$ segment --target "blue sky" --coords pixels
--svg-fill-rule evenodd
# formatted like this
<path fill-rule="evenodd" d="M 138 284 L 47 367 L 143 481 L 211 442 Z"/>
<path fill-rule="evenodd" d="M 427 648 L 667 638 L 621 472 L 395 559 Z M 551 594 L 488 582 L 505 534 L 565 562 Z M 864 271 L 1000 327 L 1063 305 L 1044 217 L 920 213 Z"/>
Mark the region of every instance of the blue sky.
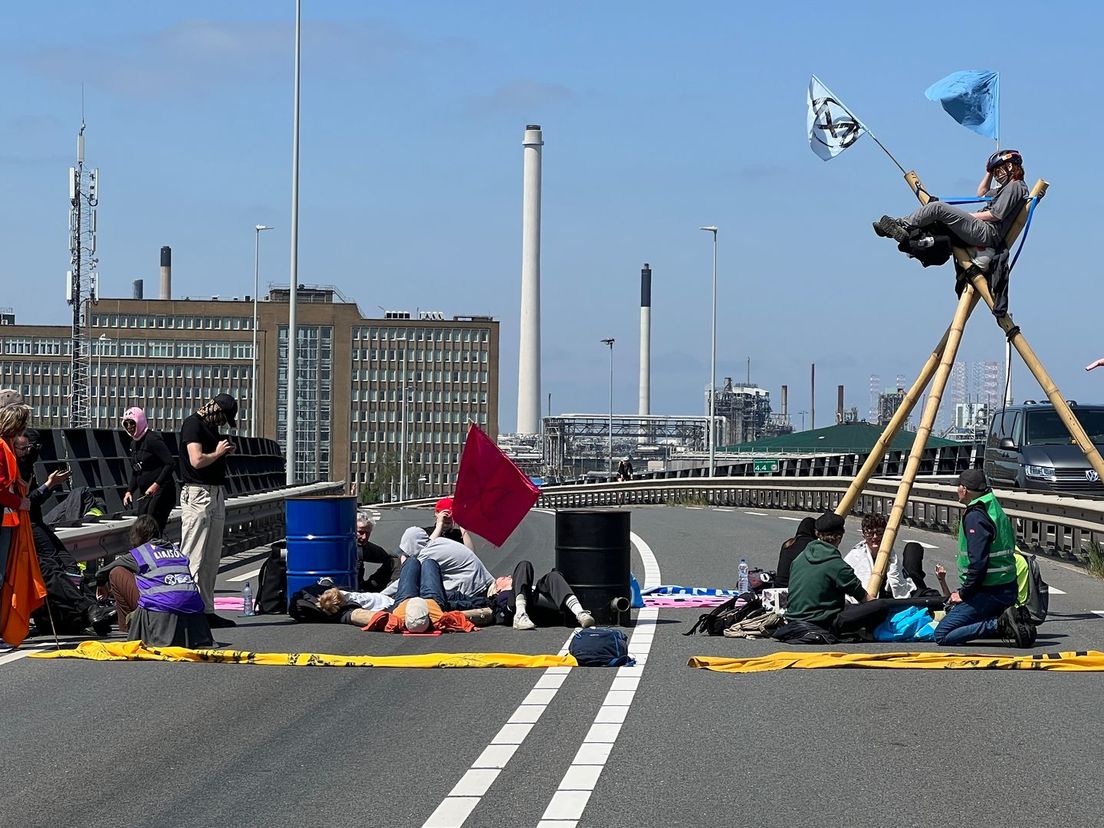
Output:
<path fill-rule="evenodd" d="M 299 280 L 338 286 L 370 316 L 382 308 L 492 314 L 502 321 L 500 421 L 505 432 L 515 425 L 520 258 L 521 140 L 525 123 L 543 125 L 543 396 L 551 392 L 554 412 L 607 410 L 608 353 L 598 340 L 615 336 L 615 408 L 636 412 L 640 266 L 653 267 L 653 413 L 699 413 L 709 372 L 710 241 L 700 224 L 720 226 L 718 376 L 750 377 L 773 392 L 790 385 L 791 413 L 809 409 L 809 363 L 817 362 L 819 425 L 832 415 L 836 384 L 846 385 L 847 405 L 867 410 L 869 374 L 913 376 L 950 319 L 955 301 L 950 268 L 924 270 L 871 233 L 870 222 L 884 212 L 904 214 L 915 204 L 897 171 L 868 138 L 827 164 L 806 145 L 804 96 L 810 73 L 817 73 L 936 194 L 971 193 L 993 144 L 959 126 L 922 95 L 928 84 L 959 68 L 1001 70 L 1003 143 L 1022 149 L 1029 183 L 1042 176 L 1052 183 L 1012 282 L 1012 314 L 1069 398 L 1104 401 L 1104 373 L 1085 374 L 1083 365 L 1104 354 L 1099 325 L 1096 164 L 1087 164 L 1103 131 L 1098 95 L 1100 10 L 1097 5 L 1004 3 L 1009 41 L 988 37 L 980 8 L 956 29 L 943 16 L 899 4 L 559 3 L 315 2 L 304 2 Z M 102 171 L 99 247 L 103 295 L 128 295 L 135 277 L 155 291 L 159 247 L 174 247 L 174 293 L 201 296 L 251 293 L 254 224 L 276 225 L 263 239 L 263 282 L 286 282 L 289 270 L 292 2 L 55 2 L 6 8 L 0 55 L 6 90 L 0 105 L 0 171 L 7 193 L 0 205 L 4 242 L 0 305 L 13 306 L 21 323 L 62 323 L 66 317 L 66 169 L 72 162 L 84 82 L 88 160 Z M 963 341 L 964 360 L 999 359 L 1003 338 L 988 312 L 978 311 Z M 1013 376 L 1016 399 L 1042 396 L 1022 364 Z"/>

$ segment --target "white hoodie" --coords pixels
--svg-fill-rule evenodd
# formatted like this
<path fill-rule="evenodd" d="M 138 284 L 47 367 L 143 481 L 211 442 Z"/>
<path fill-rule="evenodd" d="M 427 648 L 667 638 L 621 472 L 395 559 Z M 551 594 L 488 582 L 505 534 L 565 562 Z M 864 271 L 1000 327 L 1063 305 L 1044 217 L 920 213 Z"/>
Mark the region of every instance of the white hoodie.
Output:
<path fill-rule="evenodd" d="M 915 589 L 915 583 L 904 573 L 900 555 L 895 548 L 891 553 L 886 574 L 886 580 L 893 598 L 908 598 Z M 873 563 L 869 549 L 865 541 L 861 541 L 850 550 L 843 559 L 853 569 L 857 577 L 864 586 L 868 589 L 873 572 Z M 849 595 L 847 601 L 855 602 Z"/>

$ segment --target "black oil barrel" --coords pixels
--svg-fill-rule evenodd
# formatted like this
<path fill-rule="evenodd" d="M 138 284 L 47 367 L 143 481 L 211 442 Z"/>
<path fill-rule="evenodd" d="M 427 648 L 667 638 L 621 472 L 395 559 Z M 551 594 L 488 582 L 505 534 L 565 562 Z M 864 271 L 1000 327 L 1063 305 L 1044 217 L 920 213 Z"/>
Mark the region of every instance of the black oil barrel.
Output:
<path fill-rule="evenodd" d="M 630 515 L 629 511 L 589 509 L 556 512 L 556 568 L 572 587 L 582 606 L 593 614 L 599 624 L 624 624 L 629 620 L 630 588 Z"/>

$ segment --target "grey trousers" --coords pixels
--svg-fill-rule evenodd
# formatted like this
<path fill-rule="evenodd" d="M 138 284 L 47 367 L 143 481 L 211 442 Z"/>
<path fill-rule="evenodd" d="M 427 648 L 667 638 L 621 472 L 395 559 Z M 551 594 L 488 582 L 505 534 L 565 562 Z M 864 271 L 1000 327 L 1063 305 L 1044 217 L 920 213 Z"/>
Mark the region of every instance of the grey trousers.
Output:
<path fill-rule="evenodd" d="M 959 208 L 940 202 L 930 202 L 902 220 L 913 226 L 922 228 L 940 222 L 959 238 L 968 244 L 981 247 L 998 247 L 1001 241 L 997 224 L 979 220 Z"/>
<path fill-rule="evenodd" d="M 207 614 L 214 612 L 214 597 L 215 585 L 222 554 L 222 544 L 225 519 L 225 492 L 223 486 L 184 484 L 181 493 L 181 549 L 188 557 L 190 570 L 203 598 Z"/>

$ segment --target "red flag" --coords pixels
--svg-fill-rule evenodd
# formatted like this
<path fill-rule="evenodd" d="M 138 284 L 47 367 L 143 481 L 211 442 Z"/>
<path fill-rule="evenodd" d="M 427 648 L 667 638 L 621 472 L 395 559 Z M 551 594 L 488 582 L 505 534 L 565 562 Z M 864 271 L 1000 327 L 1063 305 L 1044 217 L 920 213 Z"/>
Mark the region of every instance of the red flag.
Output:
<path fill-rule="evenodd" d="M 457 524 L 499 546 L 505 542 L 539 498 L 539 490 L 478 426 L 471 423 L 461 458 L 453 504 L 453 515 Z"/>

